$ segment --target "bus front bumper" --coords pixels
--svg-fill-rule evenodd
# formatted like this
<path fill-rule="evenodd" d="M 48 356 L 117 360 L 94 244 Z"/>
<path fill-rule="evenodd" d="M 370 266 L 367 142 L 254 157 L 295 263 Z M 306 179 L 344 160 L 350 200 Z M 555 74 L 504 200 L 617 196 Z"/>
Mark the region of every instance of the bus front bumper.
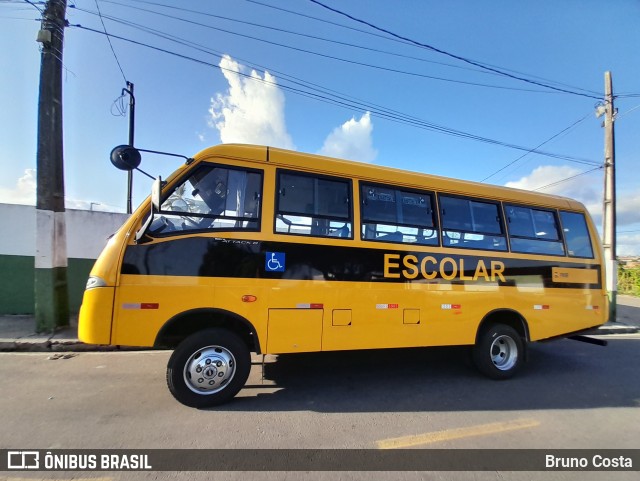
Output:
<path fill-rule="evenodd" d="M 78 331 L 79 340 L 85 343 L 92 344 L 110 344 L 113 313 L 113 304 L 115 291 L 115 287 L 99 287 L 85 290 L 82 305 L 80 309 Z"/>

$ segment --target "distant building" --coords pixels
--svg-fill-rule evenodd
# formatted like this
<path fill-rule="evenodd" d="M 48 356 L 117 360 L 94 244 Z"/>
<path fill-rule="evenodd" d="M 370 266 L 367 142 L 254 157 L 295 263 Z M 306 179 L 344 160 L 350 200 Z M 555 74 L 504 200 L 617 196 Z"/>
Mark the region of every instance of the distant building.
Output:
<path fill-rule="evenodd" d="M 618 259 L 618 263 L 623 267 L 628 269 L 633 268 L 640 268 L 640 256 L 619 256 Z"/>

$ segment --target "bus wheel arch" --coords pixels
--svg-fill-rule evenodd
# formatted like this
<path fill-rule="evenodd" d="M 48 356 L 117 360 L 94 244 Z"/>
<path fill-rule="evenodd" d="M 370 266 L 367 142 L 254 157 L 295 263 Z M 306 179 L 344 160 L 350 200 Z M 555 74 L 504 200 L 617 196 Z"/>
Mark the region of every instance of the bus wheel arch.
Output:
<path fill-rule="evenodd" d="M 173 317 L 166 322 L 159 331 L 154 342 L 154 347 L 176 348 L 181 343 L 190 336 L 198 332 L 213 328 L 224 329 L 233 333 L 245 343 L 250 352 L 261 353 L 260 342 L 255 328 L 252 323 L 243 317 L 225 310 L 213 308 L 201 308 L 183 312 Z"/>
<path fill-rule="evenodd" d="M 476 336 L 476 341 L 472 351 L 474 363 L 480 372 L 490 378 L 500 380 L 511 378 L 522 366 L 526 358 L 526 344 L 529 337 L 527 324 L 523 317 L 515 311 L 504 309 L 490 312 L 480 324 Z"/>

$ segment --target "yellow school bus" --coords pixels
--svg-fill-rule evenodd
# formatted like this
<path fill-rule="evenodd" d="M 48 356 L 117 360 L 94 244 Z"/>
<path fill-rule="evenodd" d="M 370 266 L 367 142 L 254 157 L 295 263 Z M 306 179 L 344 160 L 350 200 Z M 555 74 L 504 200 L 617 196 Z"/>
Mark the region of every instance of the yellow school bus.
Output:
<path fill-rule="evenodd" d="M 250 369 L 250 353 L 267 354 L 428 346 L 470 345 L 479 371 L 494 379 L 509 379 L 524 363 L 526 343 L 571 335 L 607 322 L 608 310 L 602 254 L 597 232 L 583 204 L 570 199 L 260 146 L 222 145 L 205 149 L 176 170 L 164 183 L 157 178 L 152 194 L 109 241 L 90 274 L 80 314 L 79 336 L 86 343 L 174 348 L 167 367 L 167 385 L 177 400 L 191 407 L 213 406 L 230 400 L 245 385 Z M 137 149 L 121 146 L 112 152 L 112 162 L 122 168 L 136 168 L 141 159 Z"/>

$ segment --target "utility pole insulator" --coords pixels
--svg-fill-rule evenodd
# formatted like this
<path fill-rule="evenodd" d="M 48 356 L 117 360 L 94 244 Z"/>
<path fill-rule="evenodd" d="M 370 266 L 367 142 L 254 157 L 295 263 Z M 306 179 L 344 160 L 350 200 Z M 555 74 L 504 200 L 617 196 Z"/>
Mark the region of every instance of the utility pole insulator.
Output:
<path fill-rule="evenodd" d="M 36 41 L 39 43 L 47 44 L 51 43 L 52 39 L 51 31 L 47 30 L 42 30 L 42 29 L 38 31 Z"/>

